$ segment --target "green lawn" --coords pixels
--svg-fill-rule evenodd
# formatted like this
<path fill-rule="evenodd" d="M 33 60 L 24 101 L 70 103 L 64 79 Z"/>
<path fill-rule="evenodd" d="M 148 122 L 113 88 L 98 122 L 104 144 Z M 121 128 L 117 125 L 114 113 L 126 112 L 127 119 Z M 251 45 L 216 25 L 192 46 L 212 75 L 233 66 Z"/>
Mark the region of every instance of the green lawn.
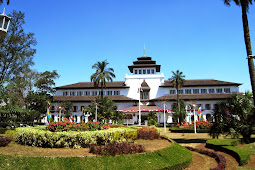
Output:
<path fill-rule="evenodd" d="M 154 169 L 171 168 L 176 167 L 174 168 L 186 167 L 191 163 L 192 159 L 192 155 L 190 151 L 183 147 L 178 144 L 173 144 L 173 145 L 162 150 L 150 153 L 143 154 L 129 155 L 116 156 L 92 157 L 57 157 L 53 158 L 47 157 L 32 157 L 10 156 L 0 155 L 0 169 L 140 169 Z"/>

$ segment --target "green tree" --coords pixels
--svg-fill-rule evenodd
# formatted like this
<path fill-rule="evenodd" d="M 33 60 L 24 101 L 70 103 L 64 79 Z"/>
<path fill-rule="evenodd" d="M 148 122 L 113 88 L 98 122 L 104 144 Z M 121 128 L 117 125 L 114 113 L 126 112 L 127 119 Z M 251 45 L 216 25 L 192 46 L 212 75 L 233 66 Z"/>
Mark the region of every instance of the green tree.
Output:
<path fill-rule="evenodd" d="M 0 0 L 0 6 L 4 1 L 5 0 Z M 8 6 L 10 1 L 8 0 L 6 0 L 6 1 L 6 2 Z"/>
<path fill-rule="evenodd" d="M 233 1 L 236 5 L 241 6 L 242 14 L 242 20 L 243 26 L 244 38 L 246 47 L 246 51 L 248 58 L 248 63 L 250 78 L 252 88 L 253 98 L 253 102 L 255 105 L 255 71 L 253 58 L 250 57 L 248 57 L 252 55 L 252 51 L 250 38 L 249 27 L 247 14 L 249 10 L 249 5 L 252 5 L 253 0 L 224 0 L 224 3 L 229 6 L 230 6 L 230 2 Z"/>
<path fill-rule="evenodd" d="M 217 107 L 215 109 L 214 118 L 215 116 L 215 121 L 213 125 L 210 129 L 210 130 L 209 134 L 213 137 L 218 137 L 220 134 L 229 135 L 235 136 L 242 135 L 244 142 L 248 143 L 250 141 L 250 137 L 253 131 L 255 121 L 254 110 L 254 106 L 252 100 L 252 95 L 251 93 L 247 93 L 243 96 L 237 96 L 235 93 L 232 98 L 224 102 L 219 103 Z"/>
<path fill-rule="evenodd" d="M 90 80 L 91 78 L 91 82 L 94 82 L 94 86 L 97 87 L 101 86 L 101 98 L 103 98 L 103 88 L 106 87 L 106 83 L 107 81 L 111 81 L 112 82 L 115 77 L 114 70 L 113 68 L 107 68 L 108 63 L 109 64 L 105 59 L 103 62 L 99 62 L 95 63 L 92 67 L 92 69 L 96 69 L 96 71 L 95 73 L 91 75 Z"/>
<path fill-rule="evenodd" d="M 31 67 L 34 63 L 33 62 L 33 57 L 36 52 L 36 50 L 32 47 L 36 45 L 36 41 L 33 33 L 26 33 L 24 30 L 23 26 L 25 22 L 24 17 L 25 19 L 25 17 L 24 13 L 15 11 L 13 11 L 10 15 L 12 18 L 9 29 L 3 41 L 4 42 L 0 44 L 0 82 L 8 82 L 8 81 L 13 79 L 17 76 L 22 76 L 26 74 L 30 69 L 30 65 Z"/>
<path fill-rule="evenodd" d="M 148 114 L 147 118 L 148 120 L 148 125 L 157 125 L 158 123 L 158 118 L 155 111 L 150 111 Z"/>
<path fill-rule="evenodd" d="M 96 97 L 91 103 L 91 105 L 90 105 L 85 108 L 85 113 L 88 112 L 93 114 L 89 117 L 89 120 L 93 120 L 95 117 L 96 104 L 100 103 L 99 104 L 97 107 L 97 118 L 99 121 L 103 121 L 107 122 L 110 120 L 112 120 L 116 122 L 122 121 L 124 117 L 125 116 L 120 114 L 121 113 L 117 111 L 117 107 L 113 101 L 110 98 L 106 97 L 100 98 L 102 97 Z"/>
<path fill-rule="evenodd" d="M 181 124 L 184 120 L 186 116 L 186 113 L 185 104 L 183 100 L 179 100 L 179 108 L 177 104 L 178 103 L 173 103 L 173 107 L 172 105 L 173 109 L 172 108 L 173 112 L 173 117 L 176 121 L 177 119 L 179 124 L 180 123 Z"/>
<path fill-rule="evenodd" d="M 185 79 L 185 75 L 183 75 L 183 72 L 181 72 L 178 70 L 175 72 L 172 71 L 173 75 L 170 79 L 169 77 L 169 81 L 171 81 L 171 84 L 172 82 L 174 89 L 175 87 L 177 91 L 176 95 L 177 93 L 177 106 L 179 111 L 180 111 L 179 96 L 179 92 L 181 88 L 184 84 L 185 80 L 184 77 Z"/>

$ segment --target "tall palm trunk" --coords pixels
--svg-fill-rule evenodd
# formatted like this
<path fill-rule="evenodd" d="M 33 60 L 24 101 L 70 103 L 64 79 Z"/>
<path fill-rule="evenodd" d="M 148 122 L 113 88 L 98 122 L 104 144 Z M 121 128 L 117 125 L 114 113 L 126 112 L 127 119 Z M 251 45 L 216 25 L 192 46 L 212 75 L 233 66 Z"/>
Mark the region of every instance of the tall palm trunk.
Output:
<path fill-rule="evenodd" d="M 103 99 L 103 82 L 101 82 L 101 99 Z"/>
<path fill-rule="evenodd" d="M 180 109 L 179 96 L 179 88 L 177 88 L 177 101 L 178 115 L 178 123 L 180 123 Z"/>
<path fill-rule="evenodd" d="M 252 55 L 251 43 L 250 38 L 249 27 L 247 15 L 247 7 L 244 1 L 241 1 L 242 13 L 243 29 L 244 33 L 244 37 L 246 48 L 247 56 Z M 254 63 L 253 58 L 249 58 L 248 56 L 248 63 L 250 78 L 252 90 L 253 96 L 253 102 L 255 105 L 255 74 Z"/>

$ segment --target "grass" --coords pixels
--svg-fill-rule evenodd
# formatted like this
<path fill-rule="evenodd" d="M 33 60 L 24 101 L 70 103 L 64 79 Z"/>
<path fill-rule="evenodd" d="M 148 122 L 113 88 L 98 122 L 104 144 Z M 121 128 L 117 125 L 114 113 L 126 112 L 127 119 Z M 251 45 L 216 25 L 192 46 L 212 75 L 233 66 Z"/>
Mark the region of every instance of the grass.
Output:
<path fill-rule="evenodd" d="M 219 150 L 224 152 L 234 157 L 238 162 L 241 166 L 249 163 L 250 159 L 250 155 L 252 150 L 254 150 L 254 148 L 247 149 L 250 148 L 247 146 L 243 148 L 237 147 L 236 144 L 237 146 L 240 141 L 239 139 L 214 139 L 212 140 L 208 140 L 206 143 L 206 147 L 211 148 L 215 150 Z"/>
<path fill-rule="evenodd" d="M 10 156 L 0 155 L 0 169 L 54 169 L 140 169 L 152 169 L 175 168 L 179 169 L 182 167 L 187 167 L 191 163 L 192 159 L 192 155 L 190 151 L 176 143 L 169 147 L 155 152 L 149 152 L 145 154 L 128 155 L 124 155 L 113 157 L 114 156 L 92 157 L 57 157 L 53 158 L 49 157 L 32 157 Z"/>

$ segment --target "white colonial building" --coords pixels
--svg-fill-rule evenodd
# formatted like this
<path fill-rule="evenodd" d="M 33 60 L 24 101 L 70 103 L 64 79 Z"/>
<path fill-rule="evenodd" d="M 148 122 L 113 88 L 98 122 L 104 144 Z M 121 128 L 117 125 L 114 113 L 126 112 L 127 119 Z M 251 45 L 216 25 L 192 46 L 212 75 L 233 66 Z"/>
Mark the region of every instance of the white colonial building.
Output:
<path fill-rule="evenodd" d="M 125 74 L 125 81 L 109 82 L 106 85 L 104 89 L 104 96 L 107 96 L 115 102 L 118 110 L 126 114 L 127 114 L 125 123 L 132 124 L 138 124 L 139 114 L 139 96 L 140 98 L 140 104 L 141 122 L 146 124 L 147 116 L 150 111 L 157 111 L 158 122 L 163 123 L 164 119 L 162 115 L 166 114 L 166 119 L 167 123 L 171 123 L 176 120 L 172 120 L 172 106 L 176 101 L 176 90 L 171 82 L 165 79 L 164 73 L 160 73 L 160 65 L 156 65 L 156 61 L 151 60 L 151 57 L 144 56 L 136 59 L 131 66 L 128 66 L 131 74 Z M 179 92 L 180 96 L 180 99 L 184 100 L 187 106 L 187 115 L 186 119 L 188 123 L 195 119 L 193 116 L 194 110 L 188 107 L 191 103 L 196 105 L 195 112 L 197 114 L 198 107 L 202 107 L 202 114 L 204 119 L 211 121 L 214 108 L 216 104 L 231 97 L 233 93 L 239 93 L 239 87 L 241 84 L 237 83 L 222 81 L 211 79 L 202 79 L 198 80 L 185 80 L 184 85 Z M 72 113 L 78 122 L 80 122 L 83 114 L 82 112 L 83 108 L 89 105 L 93 99 L 101 93 L 101 87 L 95 88 L 93 82 L 80 82 L 78 83 L 57 87 L 56 88 L 56 93 L 54 97 L 54 103 L 52 105 L 51 115 L 54 120 L 58 122 L 61 112 L 57 105 L 57 102 L 71 101 L 74 107 Z M 197 121 L 197 116 L 194 117 Z"/>

